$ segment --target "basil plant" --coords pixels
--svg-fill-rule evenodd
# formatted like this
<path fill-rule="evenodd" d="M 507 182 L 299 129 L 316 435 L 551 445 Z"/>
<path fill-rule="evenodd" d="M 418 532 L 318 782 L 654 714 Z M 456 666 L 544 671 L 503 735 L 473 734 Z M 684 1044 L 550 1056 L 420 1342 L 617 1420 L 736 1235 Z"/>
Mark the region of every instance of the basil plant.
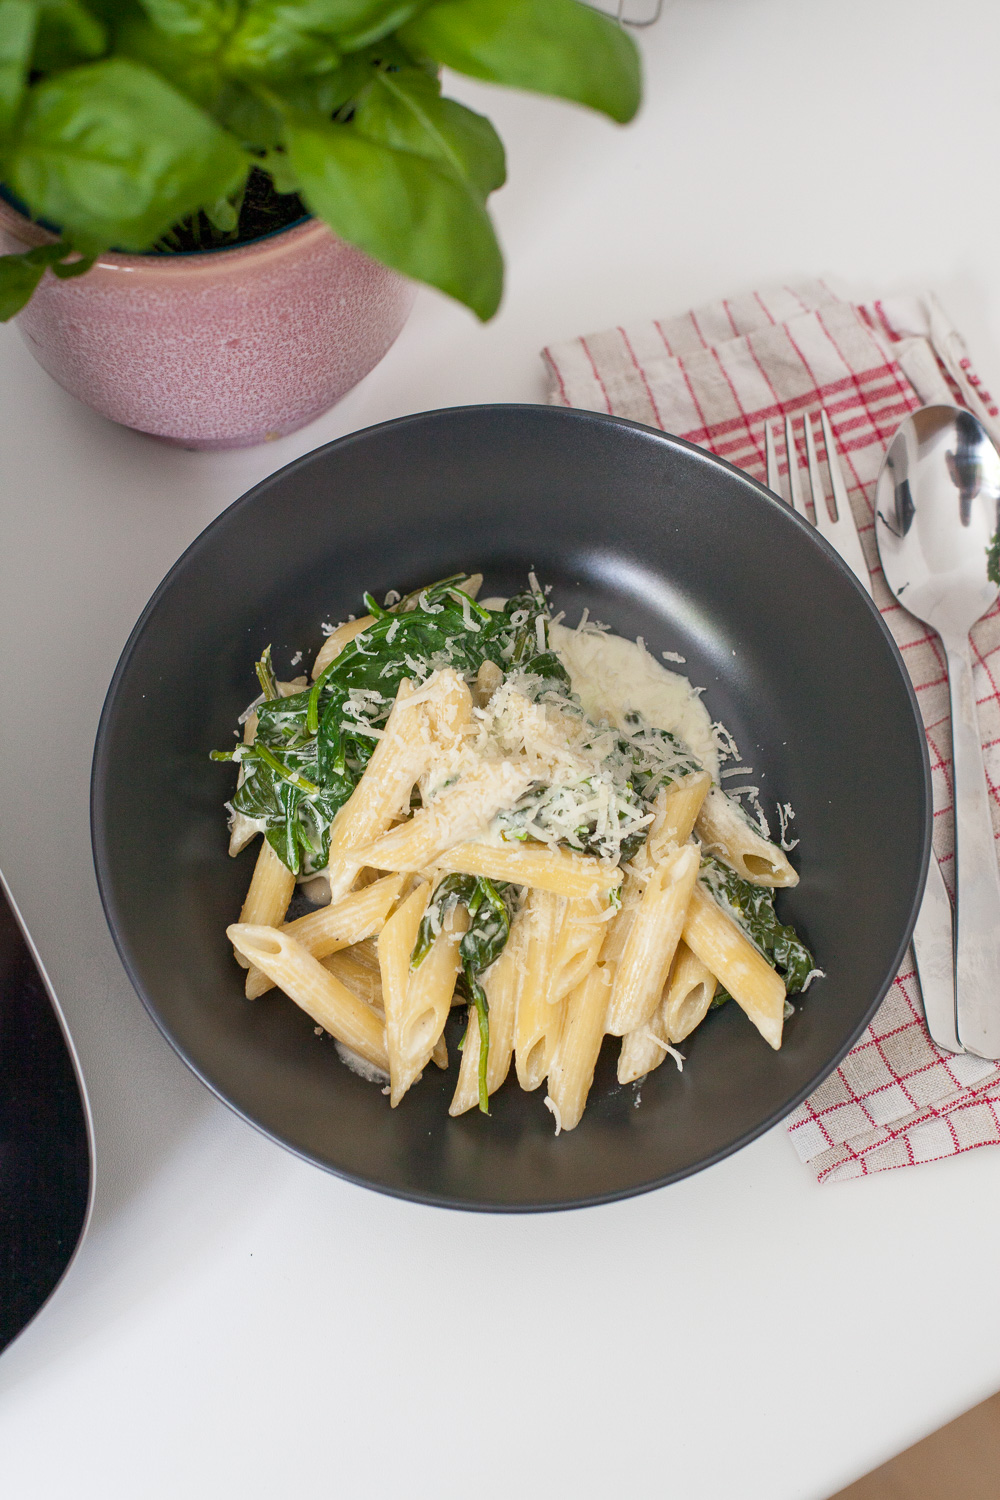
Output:
<path fill-rule="evenodd" d="M 177 226 L 202 216 L 223 235 L 234 231 L 250 170 L 266 172 L 278 194 L 298 193 L 306 210 L 326 221 L 337 234 L 392 268 L 444 291 L 487 320 L 496 311 L 502 294 L 503 260 L 485 203 L 505 179 L 504 147 L 488 119 L 441 94 L 442 67 L 490 82 L 566 98 L 626 123 L 639 107 L 640 77 L 636 46 L 613 20 L 579 0 L 0 0 L 0 183 L 30 215 L 59 231 L 59 242 L 0 259 L 0 318 L 10 318 L 26 303 L 47 266 L 61 277 L 81 274 L 108 248 L 138 253 L 159 247 Z"/>

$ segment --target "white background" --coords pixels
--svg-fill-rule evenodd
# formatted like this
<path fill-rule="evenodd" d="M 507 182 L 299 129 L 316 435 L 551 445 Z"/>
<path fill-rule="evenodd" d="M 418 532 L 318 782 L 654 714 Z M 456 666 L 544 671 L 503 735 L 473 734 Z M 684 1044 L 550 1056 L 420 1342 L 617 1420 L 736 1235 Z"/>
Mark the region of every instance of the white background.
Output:
<path fill-rule="evenodd" d="M 133 621 L 169 564 L 210 519 L 258 478 L 333 436 L 413 410 L 472 401 L 542 399 L 539 347 L 554 340 L 802 274 L 832 273 L 866 292 L 935 286 L 988 384 L 1000 389 L 1000 93 L 996 80 L 1000 16 L 991 0 L 667 0 L 661 24 L 644 35 L 648 99 L 639 122 L 624 131 L 567 106 L 456 84 L 454 93 L 492 114 L 509 147 L 510 185 L 494 201 L 510 268 L 503 312 L 489 328 L 428 292 L 386 361 L 334 411 L 295 436 L 245 454 L 179 452 L 104 422 L 53 385 L 9 327 L 0 336 L 0 706 L 0 861 L 39 945 L 80 1051 L 96 1119 L 99 1187 L 93 1228 L 72 1274 L 39 1320 L 0 1360 L 0 1493 L 14 1500 L 314 1497 L 603 1496 L 610 1487 L 687 1500 L 818 1500 L 1000 1386 L 1000 1153 L 993 1151 L 819 1189 L 779 1128 L 736 1157 L 675 1187 L 620 1205 L 546 1217 L 480 1217 L 398 1204 L 324 1175 L 259 1137 L 207 1094 L 158 1036 L 126 981 L 101 916 L 90 863 L 86 792 L 94 731 L 107 683 Z"/>

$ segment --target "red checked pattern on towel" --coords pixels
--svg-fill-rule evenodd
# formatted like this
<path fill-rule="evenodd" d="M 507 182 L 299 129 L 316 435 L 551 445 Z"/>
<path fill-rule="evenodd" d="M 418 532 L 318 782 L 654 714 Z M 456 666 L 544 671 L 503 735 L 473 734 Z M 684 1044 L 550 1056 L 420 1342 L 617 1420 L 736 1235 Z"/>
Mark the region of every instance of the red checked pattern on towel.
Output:
<path fill-rule="evenodd" d="M 962 401 L 961 391 L 927 342 L 927 310 L 916 298 L 857 305 L 837 298 L 819 281 L 733 298 L 679 317 L 618 328 L 551 346 L 542 353 L 551 377 L 550 401 L 620 415 L 672 432 L 712 450 L 762 481 L 765 477 L 764 422 L 825 407 L 829 414 L 873 582 L 874 597 L 903 655 L 917 692 L 929 744 L 934 796 L 934 844 L 947 882 L 954 877 L 950 721 L 944 661 L 939 640 L 890 597 L 879 568 L 873 533 L 873 490 L 885 448 L 903 416 L 928 400 Z M 868 1030 L 841 1065 L 787 1121 L 794 1147 L 822 1181 L 839 1180 L 954 1155 L 980 1145 L 1000 1143 L 1000 1067 L 975 1058 L 942 1053 L 932 1044 L 923 1023 L 910 954 Z M 996 838 L 1000 839 L 1000 605 L 972 631 L 976 691 Z M 968 381 L 992 418 L 998 410 L 964 358 L 957 373 Z M 903 372 L 904 363 L 920 392 Z"/>

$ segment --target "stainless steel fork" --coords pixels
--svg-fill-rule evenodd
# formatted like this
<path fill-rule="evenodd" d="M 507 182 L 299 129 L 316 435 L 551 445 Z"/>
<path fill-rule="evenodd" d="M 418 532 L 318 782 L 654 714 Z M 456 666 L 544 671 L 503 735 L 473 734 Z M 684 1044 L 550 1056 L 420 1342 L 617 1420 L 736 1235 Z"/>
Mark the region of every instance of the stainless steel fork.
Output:
<path fill-rule="evenodd" d="M 953 917 L 951 905 L 936 857 L 932 850 L 926 885 L 913 934 L 913 947 L 928 1031 L 937 1045 L 946 1051 L 964 1051 L 958 1037 L 955 1006 Z M 803 428 L 816 529 L 831 544 L 871 596 L 871 581 L 845 485 L 827 412 L 821 409 L 819 415 L 837 518 L 830 517 L 818 458 L 812 417 L 803 415 Z M 790 505 L 802 518 L 809 519 L 802 495 L 801 474 L 791 417 L 784 419 Z M 777 457 L 771 423 L 765 424 L 767 483 L 772 492 L 781 498 Z"/>

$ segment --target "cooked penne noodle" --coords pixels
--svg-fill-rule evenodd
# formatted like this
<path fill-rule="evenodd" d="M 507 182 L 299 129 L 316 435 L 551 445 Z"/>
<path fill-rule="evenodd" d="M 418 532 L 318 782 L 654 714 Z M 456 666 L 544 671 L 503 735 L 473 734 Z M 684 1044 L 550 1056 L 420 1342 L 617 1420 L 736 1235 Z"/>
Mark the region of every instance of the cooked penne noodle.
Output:
<path fill-rule="evenodd" d="M 240 924 L 253 925 L 279 926 L 283 921 L 295 888 L 295 878 L 265 838 L 258 855 L 250 885 L 239 918 Z M 242 954 L 236 953 L 237 961 L 245 968 L 251 967 Z"/>
<path fill-rule="evenodd" d="M 683 1041 L 705 1018 L 718 987 L 717 978 L 704 962 L 681 940 L 678 947 L 666 990 L 657 1015 L 661 1017 L 665 1040 L 672 1044 Z"/>
<path fill-rule="evenodd" d="M 246 959 L 264 971 L 278 987 L 314 1020 L 344 1045 L 381 1070 L 389 1072 L 389 1060 L 384 1027 L 370 1007 L 355 995 L 285 931 L 268 926 L 239 923 L 227 927 L 227 937 Z"/>
<path fill-rule="evenodd" d="M 561 1031 L 566 1000 L 553 1005 L 549 1001 L 549 990 L 564 903 L 551 892 L 536 890 L 531 892 L 526 903 L 528 928 L 526 943 L 525 969 L 518 997 L 515 1027 L 515 1063 L 518 1080 L 522 1088 L 531 1091 L 545 1080 Z"/>
<path fill-rule="evenodd" d="M 579 1122 L 585 1107 L 604 1035 L 611 987 L 611 974 L 605 966 L 598 962 L 568 996 L 563 1027 L 548 1076 L 548 1096 L 556 1110 L 557 1131 L 571 1131 Z"/>
<path fill-rule="evenodd" d="M 549 994 L 550 1003 L 558 1002 L 581 982 L 596 962 L 608 933 L 607 907 L 594 897 L 566 901 L 553 964 L 553 974 Z"/>
<path fill-rule="evenodd" d="M 403 877 L 395 874 L 374 882 L 330 905 L 319 909 L 284 925 L 284 929 L 315 957 L 321 959 L 341 949 L 350 947 L 380 930 L 402 887 Z M 246 992 L 248 998 L 257 998 L 272 987 L 272 982 L 262 972 L 251 969 L 247 975 Z"/>
<path fill-rule="evenodd" d="M 425 882 L 418 885 L 385 923 L 378 937 L 378 950 L 381 978 L 391 1085 L 395 1086 L 401 1074 L 401 1029 L 407 1018 L 407 997 L 410 980 L 410 958 L 417 939 L 419 927 L 430 897 L 431 887 Z"/>
<path fill-rule="evenodd" d="M 654 862 L 661 858 L 670 844 L 680 845 L 686 843 L 691 835 L 700 811 L 711 786 L 711 778 L 707 772 L 692 772 L 659 791 L 653 805 L 654 817 L 642 855 Z"/>
<path fill-rule="evenodd" d="M 792 887 L 798 884 L 799 877 L 782 850 L 762 836 L 748 820 L 740 807 L 717 786 L 713 786 L 704 801 L 695 826 L 698 835 L 706 851 L 715 855 L 751 884 L 773 888 Z"/>
<path fill-rule="evenodd" d="M 485 973 L 481 982 L 487 997 L 489 1018 L 489 1052 L 487 1062 L 487 1093 L 494 1094 L 508 1076 L 513 1049 L 518 997 L 525 970 L 529 920 L 523 907 L 513 921 L 508 941 L 498 959 Z M 461 1057 L 459 1076 L 449 1112 L 454 1117 L 476 1107 L 479 1102 L 478 1083 L 480 1044 L 478 1017 L 475 1006 L 470 1006 Z"/>
<path fill-rule="evenodd" d="M 652 1071 L 662 1063 L 667 1055 L 667 1047 L 683 1040 L 699 1025 L 706 1015 L 717 987 L 717 979 L 681 940 L 678 945 L 668 981 L 659 1004 L 647 1023 L 626 1034 L 618 1061 L 618 1079 L 621 1084 L 632 1082 Z"/>
<path fill-rule="evenodd" d="M 745 1012 L 770 1045 L 777 1050 L 780 1046 L 784 1019 L 785 985 L 775 971 L 700 883 L 695 884 L 682 933 L 685 943 L 717 977 Z"/>
<path fill-rule="evenodd" d="M 505 762 L 492 762 L 475 768 L 421 809 L 410 819 L 359 851 L 360 863 L 382 870 L 420 871 L 434 865 L 445 851 L 482 830 L 499 810 L 512 807 L 532 783 L 530 772 Z"/>
<path fill-rule="evenodd" d="M 351 889 L 363 862 L 351 857 L 354 847 L 367 843 L 386 829 L 408 801 L 413 785 L 428 759 L 426 711 L 422 705 L 409 705 L 415 691 L 412 682 L 404 680 L 401 684 L 384 731 L 361 778 L 350 797 L 338 811 L 331 825 L 327 872 L 333 902 Z"/>
<path fill-rule="evenodd" d="M 455 845 L 437 857 L 433 865 L 439 873 L 460 873 L 502 880 L 572 898 L 583 898 L 600 895 L 618 887 L 623 880 L 620 868 L 602 862 L 592 857 L 529 843 L 505 846 L 469 842 Z"/>
<path fill-rule="evenodd" d="M 437 673 L 417 691 L 409 681 L 402 682 L 383 734 L 354 792 L 332 821 L 327 873 L 334 901 L 349 890 L 366 860 L 357 857 L 356 850 L 381 836 L 408 803 L 413 786 L 432 761 L 441 736 L 454 737 L 471 713 L 471 694 L 459 675 L 450 669 Z"/>
<path fill-rule="evenodd" d="M 692 890 L 697 879 L 700 860 L 697 845 L 688 844 L 672 849 L 652 871 L 643 893 L 620 961 L 617 966 L 608 1012 L 608 1032 L 622 1036 L 647 1022 L 659 1002 L 682 930 Z"/>
<path fill-rule="evenodd" d="M 365 615 L 357 619 L 345 622 L 337 627 L 327 638 L 317 654 L 312 667 L 311 676 L 315 680 L 348 643 L 375 621 L 371 615 Z"/>
<path fill-rule="evenodd" d="M 397 1011 L 394 1003 L 387 1019 L 387 1037 L 390 1063 L 390 1105 L 395 1108 L 428 1062 L 444 1028 L 450 1009 L 460 965 L 459 946 L 462 934 L 468 923 L 468 913 L 459 907 L 446 913 L 441 932 L 434 938 L 430 950 L 416 969 L 410 968 L 403 1006 Z"/>
<path fill-rule="evenodd" d="M 378 1010 L 384 1019 L 381 977 L 377 968 L 373 970 L 366 962 L 360 961 L 355 955 L 357 949 L 349 948 L 333 952 L 320 960 L 324 967 L 361 999 Z"/>
<path fill-rule="evenodd" d="M 381 979 L 377 964 L 373 968 L 367 959 L 361 960 L 355 954 L 365 951 L 365 944 L 355 948 L 339 950 L 321 960 L 321 964 L 357 996 L 371 1006 L 380 1020 L 384 1025 L 384 1014 Z M 438 1039 L 431 1054 L 431 1060 L 442 1070 L 448 1069 L 448 1049 L 443 1033 Z"/>

